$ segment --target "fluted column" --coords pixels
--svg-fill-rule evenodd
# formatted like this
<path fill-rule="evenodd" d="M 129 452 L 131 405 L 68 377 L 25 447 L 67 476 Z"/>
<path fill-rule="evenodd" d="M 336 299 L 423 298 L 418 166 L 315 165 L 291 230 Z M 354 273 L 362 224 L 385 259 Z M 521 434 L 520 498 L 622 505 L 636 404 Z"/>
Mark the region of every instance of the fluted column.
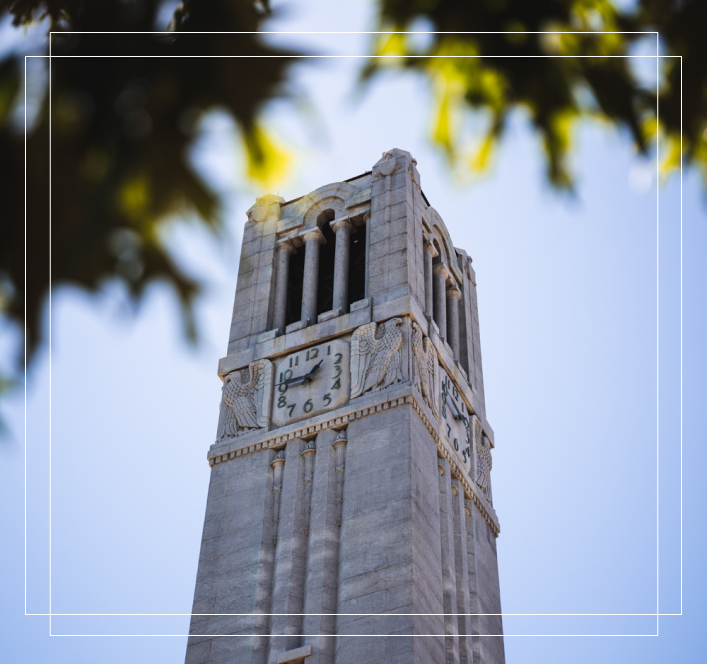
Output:
<path fill-rule="evenodd" d="M 292 244 L 288 239 L 277 243 L 277 269 L 273 326 L 274 329 L 279 329 L 280 333 L 284 333 L 285 329 L 287 308 L 287 299 L 290 257 L 295 250 Z"/>
<path fill-rule="evenodd" d="M 271 464 L 273 468 L 273 507 L 272 530 L 272 538 L 273 546 L 276 546 L 277 542 L 278 531 L 280 516 L 280 501 L 282 490 L 282 480 L 283 468 L 285 461 L 284 450 L 280 450 L 275 456 Z"/>
<path fill-rule="evenodd" d="M 434 319 L 438 327 L 441 338 L 446 339 L 447 335 L 446 291 L 446 281 L 449 273 L 446 267 L 441 263 L 433 267 L 434 295 Z"/>
<path fill-rule="evenodd" d="M 448 342 L 453 352 L 454 361 L 459 362 L 459 302 L 461 298 L 461 292 L 457 286 L 453 284 L 446 289 L 447 326 Z"/>
<path fill-rule="evenodd" d="M 305 536 L 309 536 L 309 532 L 311 509 L 312 487 L 314 472 L 314 458 L 316 451 L 316 446 L 315 439 L 311 439 L 306 445 L 302 453 L 304 460 L 304 522 L 304 532 Z"/>
<path fill-rule="evenodd" d="M 350 236 L 352 229 L 352 225 L 348 216 L 330 222 L 330 226 L 336 234 L 334 279 L 333 300 L 333 310 L 339 309 L 342 313 L 346 313 L 348 308 L 348 288 L 350 245 Z"/>
<path fill-rule="evenodd" d="M 347 441 L 347 431 L 342 429 L 338 434 L 333 444 L 336 456 L 335 461 L 336 485 L 336 524 L 341 527 L 343 508 L 343 490 L 345 466 L 345 452 Z"/>
<path fill-rule="evenodd" d="M 425 289 L 425 312 L 429 318 L 433 316 L 433 258 L 439 255 L 433 243 L 429 240 L 425 240 L 424 245 L 424 267 Z"/>
<path fill-rule="evenodd" d="M 306 232 L 303 236 L 303 240 L 305 244 L 305 260 L 303 282 L 303 291 L 301 315 L 301 321 L 307 321 L 309 325 L 316 323 L 317 315 L 317 298 L 319 267 L 319 259 L 320 245 L 326 242 L 321 231 L 318 227 Z"/>

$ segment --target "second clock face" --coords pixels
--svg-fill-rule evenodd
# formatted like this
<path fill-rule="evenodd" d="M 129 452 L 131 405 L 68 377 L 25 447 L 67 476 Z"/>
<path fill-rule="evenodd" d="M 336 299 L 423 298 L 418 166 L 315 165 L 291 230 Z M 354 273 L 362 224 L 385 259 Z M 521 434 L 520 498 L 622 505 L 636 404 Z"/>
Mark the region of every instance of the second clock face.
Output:
<path fill-rule="evenodd" d="M 275 365 L 275 381 L 272 422 L 275 427 L 282 426 L 346 405 L 350 397 L 349 344 L 342 340 L 335 340 L 290 354 Z"/>
<path fill-rule="evenodd" d="M 443 438 L 447 444 L 454 452 L 468 474 L 471 466 L 471 422 L 469 413 L 465 403 L 454 384 L 444 369 L 440 369 L 441 379 L 441 406 L 440 410 Z"/>

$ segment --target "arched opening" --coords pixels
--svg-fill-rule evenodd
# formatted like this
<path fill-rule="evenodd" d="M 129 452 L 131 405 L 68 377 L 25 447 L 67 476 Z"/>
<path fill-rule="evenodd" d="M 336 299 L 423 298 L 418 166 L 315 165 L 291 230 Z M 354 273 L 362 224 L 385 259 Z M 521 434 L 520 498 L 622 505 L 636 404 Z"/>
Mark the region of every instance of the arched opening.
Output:
<path fill-rule="evenodd" d="M 317 316 L 332 309 L 333 303 L 334 275 L 336 240 L 335 234 L 330 225 L 335 217 L 335 211 L 330 208 L 320 213 L 317 218 L 317 223 L 324 236 L 326 243 L 320 247 L 317 298 Z"/>
<path fill-rule="evenodd" d="M 366 223 L 358 227 L 356 231 L 351 237 L 349 260 L 348 289 L 348 305 L 366 298 Z"/>
<path fill-rule="evenodd" d="M 290 258 L 288 276 L 287 294 L 286 315 L 286 325 L 289 325 L 300 320 L 301 316 L 303 285 L 305 254 L 305 248 L 301 245 Z"/>

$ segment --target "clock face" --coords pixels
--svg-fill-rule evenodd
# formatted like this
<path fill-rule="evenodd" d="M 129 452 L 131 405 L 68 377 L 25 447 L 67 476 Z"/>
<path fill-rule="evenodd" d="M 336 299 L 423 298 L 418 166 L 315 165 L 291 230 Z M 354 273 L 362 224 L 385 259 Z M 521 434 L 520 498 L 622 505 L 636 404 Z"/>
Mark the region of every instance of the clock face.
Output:
<path fill-rule="evenodd" d="M 444 369 L 440 368 L 441 380 L 440 418 L 443 431 L 442 437 L 458 459 L 461 466 L 469 473 L 471 468 L 471 417 L 464 401 L 461 397 L 458 390 Z"/>
<path fill-rule="evenodd" d="M 275 365 L 275 386 L 272 421 L 274 426 L 282 426 L 346 405 L 350 396 L 350 373 L 349 369 L 350 353 L 348 341 L 335 340 L 288 355 Z"/>

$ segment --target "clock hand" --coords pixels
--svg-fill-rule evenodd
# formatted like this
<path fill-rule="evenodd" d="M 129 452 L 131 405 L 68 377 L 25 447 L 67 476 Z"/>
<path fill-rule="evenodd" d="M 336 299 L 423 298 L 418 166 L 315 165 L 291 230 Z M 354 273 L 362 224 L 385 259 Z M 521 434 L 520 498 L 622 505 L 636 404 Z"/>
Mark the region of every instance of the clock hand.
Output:
<path fill-rule="evenodd" d="M 456 404 L 453 400 L 449 400 L 445 394 L 445 401 L 452 406 L 455 412 L 453 415 L 456 420 L 462 420 L 467 425 L 467 418 L 461 413 Z"/>
<path fill-rule="evenodd" d="M 314 375 L 318 372 L 324 360 L 320 360 L 310 371 L 304 378 L 306 382 L 307 381 L 311 380 Z"/>
<path fill-rule="evenodd" d="M 308 373 L 301 376 L 296 377 L 292 377 L 276 385 L 283 385 L 289 386 L 298 383 L 304 384 L 305 383 L 312 379 L 312 378 L 319 370 L 323 360 L 320 360 Z"/>

